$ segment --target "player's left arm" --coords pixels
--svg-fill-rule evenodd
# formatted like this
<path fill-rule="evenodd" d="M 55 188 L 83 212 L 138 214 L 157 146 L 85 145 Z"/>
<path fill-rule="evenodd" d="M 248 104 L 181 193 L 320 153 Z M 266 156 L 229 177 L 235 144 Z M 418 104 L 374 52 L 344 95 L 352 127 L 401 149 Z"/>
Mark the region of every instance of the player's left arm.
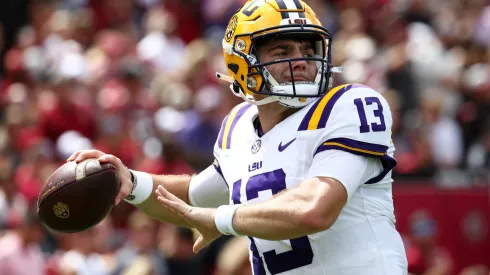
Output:
<path fill-rule="evenodd" d="M 344 187 L 338 180 L 331 178 L 318 177 L 309 179 L 301 183 L 299 187 L 288 190 L 265 202 L 243 206 L 237 209 L 233 218 L 233 228 L 240 234 L 271 240 L 279 240 L 296 238 L 328 229 L 334 223 L 343 207 L 347 201 L 347 193 Z"/>
<path fill-rule="evenodd" d="M 317 155 L 309 173 L 313 174 L 321 168 L 328 177 L 312 177 L 302 182 L 297 188 L 289 189 L 264 202 L 242 206 L 236 210 L 233 220 L 233 228 L 240 234 L 271 240 L 291 239 L 326 230 L 333 225 L 352 193 L 362 184 L 379 173 L 382 169 L 382 165 L 376 159 L 356 155 L 338 150 L 332 150 Z"/>
<path fill-rule="evenodd" d="M 382 170 L 382 166 L 377 159 L 361 156 L 338 150 L 327 150 L 316 155 L 313 163 L 309 169 L 308 175 L 322 174 L 327 176 L 311 176 L 297 187 L 285 191 L 264 202 L 247 205 L 239 205 L 230 221 L 234 231 L 240 234 L 270 240 L 278 240 L 291 239 L 326 230 L 333 225 L 343 207 L 358 187 L 377 174 Z M 165 206 L 173 208 L 198 229 L 204 237 L 196 242 L 194 251 L 197 251 L 206 245 L 213 239 L 219 236 L 215 222 L 217 218 L 217 209 L 211 208 L 199 208 L 191 207 L 173 196 L 163 188 L 159 188 L 157 194 L 158 198 Z M 236 206 L 220 206 L 227 208 Z"/>

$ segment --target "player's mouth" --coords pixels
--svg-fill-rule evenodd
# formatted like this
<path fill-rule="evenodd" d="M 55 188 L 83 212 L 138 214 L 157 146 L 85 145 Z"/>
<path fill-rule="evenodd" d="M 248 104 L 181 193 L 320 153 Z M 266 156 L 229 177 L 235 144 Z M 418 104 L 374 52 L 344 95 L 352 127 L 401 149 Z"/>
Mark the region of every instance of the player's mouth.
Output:
<path fill-rule="evenodd" d="M 286 75 L 284 78 L 284 82 L 291 83 L 293 82 L 293 78 L 295 83 L 312 83 L 313 81 L 309 79 L 306 75 L 298 73 L 299 74 Z"/>
<path fill-rule="evenodd" d="M 295 76 L 292 78 L 285 78 L 285 82 L 293 82 L 293 78 L 294 78 L 294 82 L 312 82 L 310 81 L 304 77 Z"/>
<path fill-rule="evenodd" d="M 294 80 L 294 84 L 314 84 L 314 82 L 309 80 L 305 78 L 300 77 L 296 78 L 295 76 Z M 292 78 L 286 78 L 283 84 L 282 82 L 281 85 L 292 85 L 293 83 Z"/>

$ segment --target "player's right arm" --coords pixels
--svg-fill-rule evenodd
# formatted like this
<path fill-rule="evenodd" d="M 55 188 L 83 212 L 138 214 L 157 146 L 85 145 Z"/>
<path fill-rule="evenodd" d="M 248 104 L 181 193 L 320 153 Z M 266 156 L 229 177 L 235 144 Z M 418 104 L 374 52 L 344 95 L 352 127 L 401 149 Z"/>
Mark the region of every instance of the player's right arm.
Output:
<path fill-rule="evenodd" d="M 124 165 L 120 159 L 113 155 L 107 154 L 97 150 L 82 150 L 74 153 L 66 160 L 79 162 L 88 158 L 96 158 L 101 162 L 108 162 L 114 165 L 118 171 L 121 185 L 119 193 L 116 198 L 115 205 L 124 200 L 134 205 L 148 215 L 160 221 L 171 223 L 181 226 L 190 227 L 190 225 L 177 213 L 164 207 L 157 199 L 155 192 L 160 185 L 177 197 L 188 204 L 196 207 L 213 208 L 229 203 L 229 188 L 225 180 L 218 162 L 221 150 L 220 148 L 229 146 L 228 139 L 223 136 L 231 136 L 230 128 L 234 121 L 238 121 L 240 117 L 251 105 L 243 103 L 233 108 L 223 121 L 220 133 L 214 147 L 215 162 L 210 166 L 199 174 L 194 176 L 186 175 L 151 175 L 146 173 L 130 170 Z M 137 184 L 133 184 L 133 175 Z"/>
<path fill-rule="evenodd" d="M 228 199 L 228 187 L 222 177 L 212 165 L 199 174 L 194 176 L 186 175 L 152 175 L 141 172 L 133 171 L 140 189 L 145 184 L 147 189 L 143 195 L 143 200 L 139 199 L 134 205 L 148 215 L 158 220 L 181 226 L 190 227 L 190 225 L 177 213 L 162 206 L 154 192 L 160 185 L 182 200 L 191 205 L 203 207 L 215 207 L 227 203 Z M 101 162 L 108 162 L 114 165 L 118 171 L 120 182 L 120 191 L 115 200 L 116 205 L 121 201 L 125 199 L 130 203 L 132 202 L 126 198 L 137 189 L 133 187 L 132 175 L 128 168 L 124 165 L 120 159 L 113 155 L 107 154 L 97 150 L 82 150 L 74 153 L 66 160 L 79 162 L 88 158 L 96 158 Z"/>

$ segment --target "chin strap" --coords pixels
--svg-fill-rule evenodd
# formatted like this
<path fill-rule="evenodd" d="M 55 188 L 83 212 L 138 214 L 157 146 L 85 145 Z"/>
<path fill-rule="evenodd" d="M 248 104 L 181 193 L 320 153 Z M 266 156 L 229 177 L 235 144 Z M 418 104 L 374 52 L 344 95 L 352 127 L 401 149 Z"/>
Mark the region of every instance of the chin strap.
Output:
<path fill-rule="evenodd" d="M 217 72 L 216 75 L 217 78 L 227 82 L 231 84 L 230 88 L 233 92 L 233 94 L 237 96 L 242 98 L 245 101 L 251 104 L 256 105 L 264 105 L 273 102 L 278 101 L 278 98 L 276 97 L 269 96 L 261 100 L 257 101 L 251 96 L 247 96 L 243 93 L 241 92 L 237 93 L 233 91 L 233 87 L 232 86 L 234 82 L 233 78 L 227 75 L 223 74 Z"/>
<path fill-rule="evenodd" d="M 244 93 L 239 93 L 237 96 L 241 97 L 243 100 L 251 104 L 256 105 L 264 105 L 273 102 L 278 101 L 278 98 L 274 96 L 268 96 L 265 98 L 261 100 L 257 101 L 250 96 L 248 97 L 243 94 Z"/>

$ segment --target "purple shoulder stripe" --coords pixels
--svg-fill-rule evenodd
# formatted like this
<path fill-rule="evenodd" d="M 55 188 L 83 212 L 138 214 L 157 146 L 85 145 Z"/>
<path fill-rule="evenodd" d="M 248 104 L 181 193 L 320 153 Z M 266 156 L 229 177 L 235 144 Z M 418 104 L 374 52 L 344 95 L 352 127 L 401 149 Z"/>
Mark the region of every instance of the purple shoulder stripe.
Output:
<path fill-rule="evenodd" d="M 236 125 L 239 120 L 252 105 L 247 103 L 248 104 L 239 105 L 233 108 L 231 112 L 227 115 L 223 121 L 220 132 L 218 138 L 218 142 L 219 148 L 224 149 L 230 149 L 231 143 L 231 137 L 234 129 Z"/>
<path fill-rule="evenodd" d="M 320 129 L 325 128 L 329 117 L 332 111 L 335 104 L 344 93 L 352 89 L 353 85 L 348 85 L 343 88 L 333 95 L 326 105 L 322 113 L 317 129 Z"/>
<path fill-rule="evenodd" d="M 321 101 L 321 98 L 319 98 L 311 107 L 301 122 L 299 127 L 298 130 L 299 131 L 303 131 L 308 129 L 308 125 L 310 120 L 313 115 L 314 112 L 317 108 Z"/>
<path fill-rule="evenodd" d="M 367 156 L 372 157 L 382 157 L 387 154 L 388 146 L 363 142 L 351 139 L 345 138 L 337 138 L 331 139 L 326 141 L 319 146 L 314 154 L 315 155 L 323 151 L 331 149 L 336 149 L 345 151 L 359 155 Z"/>
<path fill-rule="evenodd" d="M 243 115 L 252 105 L 247 103 L 239 109 L 231 124 L 230 130 L 229 130 L 227 138 L 227 148 L 225 149 L 230 149 L 231 147 L 231 137 L 234 129 L 236 125 L 239 120 Z"/>
<path fill-rule="evenodd" d="M 331 149 L 340 150 L 358 155 L 369 157 L 374 157 L 380 159 L 383 166 L 383 171 L 380 172 L 380 174 L 364 183 L 367 184 L 371 184 L 376 183 L 383 179 L 397 164 L 396 160 L 392 157 L 387 154 L 388 146 L 363 142 L 355 140 L 344 138 L 334 138 L 326 141 L 319 146 L 316 151 L 314 155 L 315 155 L 323 151 L 329 150 Z"/>
<path fill-rule="evenodd" d="M 315 102 L 309 110 L 301 122 L 298 128 L 298 131 L 314 130 L 319 129 L 325 128 L 329 117 L 332 111 L 335 104 L 344 93 L 356 87 L 360 87 L 359 84 L 347 85 L 339 86 L 332 89 Z M 310 125 L 310 122 L 315 120 L 314 115 L 316 111 L 321 113 L 320 118 L 316 117 L 317 120 Z"/>
<path fill-rule="evenodd" d="M 229 113 L 223 120 L 220 131 L 218 137 L 218 144 L 221 149 L 224 149 L 222 148 L 221 147 L 223 141 L 223 137 L 225 130 L 226 123 L 229 117 Z"/>

